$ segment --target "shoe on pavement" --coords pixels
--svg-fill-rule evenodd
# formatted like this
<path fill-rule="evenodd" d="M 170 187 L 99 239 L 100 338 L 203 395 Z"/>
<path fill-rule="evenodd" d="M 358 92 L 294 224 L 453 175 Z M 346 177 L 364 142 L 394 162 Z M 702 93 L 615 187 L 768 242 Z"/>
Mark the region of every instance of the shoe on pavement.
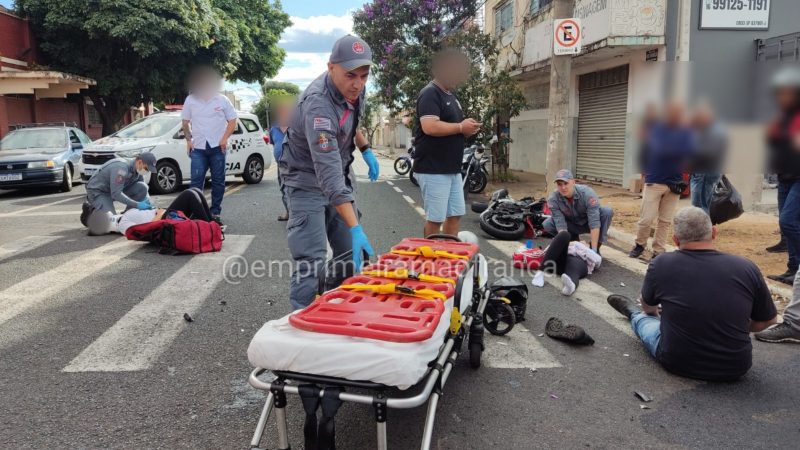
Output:
<path fill-rule="evenodd" d="M 289 215 L 290 214 L 286 213 L 285 214 L 278 216 L 277 220 L 280 221 L 288 221 L 289 217 Z"/>
<path fill-rule="evenodd" d="M 800 331 L 795 330 L 788 323 L 780 323 L 770 327 L 770 328 L 754 334 L 757 340 L 774 343 L 800 343 Z"/>
<path fill-rule="evenodd" d="M 570 343 L 580 345 L 593 345 L 595 341 L 579 326 L 569 324 L 565 324 L 559 319 L 555 317 L 551 317 L 546 324 L 546 333 L 549 337 Z"/>
<path fill-rule="evenodd" d="M 664 253 L 665 252 L 660 252 L 654 251 L 652 252 L 651 261 L 655 259 L 657 257 Z"/>
<path fill-rule="evenodd" d="M 217 214 L 213 214 L 212 216 L 212 220 L 216 222 L 221 226 L 224 225 L 221 219 L 221 216 Z"/>
<path fill-rule="evenodd" d="M 779 253 L 788 252 L 788 247 L 786 241 L 786 240 L 782 235 L 780 241 L 776 244 L 772 246 L 766 248 L 765 250 L 770 253 Z"/>
<path fill-rule="evenodd" d="M 629 257 L 634 258 L 639 258 L 644 251 L 645 249 L 642 245 L 636 244 L 633 249 L 629 252 Z"/>
<path fill-rule="evenodd" d="M 636 302 L 625 296 L 616 294 L 612 294 L 607 299 L 608 304 L 630 320 L 634 314 L 642 312 L 642 310 Z"/>
<path fill-rule="evenodd" d="M 94 209 L 88 201 L 84 201 L 82 205 L 82 212 L 80 216 L 80 220 L 81 224 L 85 227 L 88 227 L 88 217 L 90 216 Z"/>
<path fill-rule="evenodd" d="M 784 273 L 779 275 L 768 275 L 767 278 L 776 281 L 792 286 L 794 282 L 796 272 L 792 272 L 791 270 L 786 270 L 788 271 Z"/>

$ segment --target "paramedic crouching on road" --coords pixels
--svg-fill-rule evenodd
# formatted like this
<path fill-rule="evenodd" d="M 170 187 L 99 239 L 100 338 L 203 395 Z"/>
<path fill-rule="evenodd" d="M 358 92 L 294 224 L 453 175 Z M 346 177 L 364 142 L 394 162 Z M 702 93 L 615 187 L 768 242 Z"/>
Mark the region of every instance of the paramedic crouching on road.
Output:
<path fill-rule="evenodd" d="M 609 207 L 600 205 L 599 198 L 593 189 L 584 185 L 577 184 L 571 171 L 563 169 L 556 173 L 557 190 L 552 193 L 548 199 L 548 206 L 551 211 L 551 216 L 543 224 L 544 229 L 549 235 L 556 236 L 559 232 L 568 231 L 572 236 L 572 240 L 578 240 L 581 233 L 590 233 L 590 248 L 598 254 L 602 243 L 607 241 L 607 234 L 613 215 L 613 210 Z"/>
<path fill-rule="evenodd" d="M 128 208 L 148 209 L 152 208 L 148 194 L 148 187 L 143 178 L 147 172 L 156 173 L 156 157 L 151 153 L 142 153 L 133 160 L 115 159 L 107 162 L 91 177 L 86 186 L 87 198 L 83 206 L 83 211 L 81 215 L 81 221 L 86 227 L 88 217 L 92 210 L 104 210 L 115 214 L 114 201 L 125 204 Z"/>
<path fill-rule="evenodd" d="M 641 291 L 641 307 L 632 300 L 620 295 L 609 295 L 608 303 L 631 321 L 633 329 L 651 355 L 669 372 L 686 377 L 711 381 L 732 381 L 744 375 L 752 366 L 752 345 L 749 333 L 763 330 L 776 322 L 776 309 L 767 286 L 757 266 L 745 258 L 715 251 L 713 241 L 717 234 L 708 215 L 701 208 L 689 207 L 681 210 L 675 215 L 673 241 L 680 249 L 651 260 Z M 664 310 L 659 312 L 658 304 Z"/>
<path fill-rule="evenodd" d="M 369 168 L 369 178 L 373 181 L 378 178 L 379 165 L 367 141 L 358 131 L 358 119 L 364 107 L 364 90 L 370 70 L 372 53 L 367 43 L 351 34 L 338 40 L 334 45 L 328 64 L 328 71 L 312 82 L 300 97 L 288 129 L 286 139 L 279 162 L 279 171 L 288 200 L 289 218 L 287 224 L 289 249 L 294 260 L 294 267 L 290 285 L 289 301 L 294 309 L 302 309 L 313 301 L 323 269 L 329 242 L 335 257 L 352 250 L 355 269 L 360 270 L 363 252 L 375 254 L 361 226 L 355 204 L 355 177 L 351 168 L 354 150 L 357 145 Z"/>

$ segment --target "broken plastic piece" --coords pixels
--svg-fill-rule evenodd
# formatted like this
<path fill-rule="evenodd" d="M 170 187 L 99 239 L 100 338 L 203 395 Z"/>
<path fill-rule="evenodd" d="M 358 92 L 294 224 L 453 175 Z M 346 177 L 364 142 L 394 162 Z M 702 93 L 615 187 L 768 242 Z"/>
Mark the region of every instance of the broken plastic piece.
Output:
<path fill-rule="evenodd" d="M 650 409 L 650 407 L 646 405 L 642 404 L 640 405 L 640 409 L 644 410 L 646 409 Z"/>
<path fill-rule="evenodd" d="M 629 354 L 625 353 L 624 352 L 623 356 L 627 357 L 631 356 Z"/>
<path fill-rule="evenodd" d="M 554 394 L 550 394 L 550 398 L 553 399 L 559 399 L 559 397 L 558 396 Z"/>
<path fill-rule="evenodd" d="M 651 397 L 644 393 L 640 391 L 635 391 L 634 393 L 636 397 L 637 397 L 643 401 L 646 402 L 650 402 L 653 400 L 652 397 Z"/>
<path fill-rule="evenodd" d="M 626 287 L 626 284 L 624 282 L 620 282 L 620 286 L 622 287 Z"/>
<path fill-rule="evenodd" d="M 193 318 L 187 313 L 184 313 L 183 317 L 185 321 L 189 322 L 193 322 Z"/>

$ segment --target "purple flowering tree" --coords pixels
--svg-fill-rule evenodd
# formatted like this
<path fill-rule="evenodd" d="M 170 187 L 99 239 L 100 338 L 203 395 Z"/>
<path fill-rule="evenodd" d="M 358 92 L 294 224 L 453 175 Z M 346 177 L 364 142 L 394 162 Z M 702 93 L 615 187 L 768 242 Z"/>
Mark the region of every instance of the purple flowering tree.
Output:
<path fill-rule="evenodd" d="M 480 137 L 486 141 L 499 131 L 498 117 L 505 120 L 519 113 L 526 103 L 515 82 L 498 65 L 499 50 L 493 37 L 481 31 L 472 21 L 477 10 L 484 3 L 476 0 L 373 0 L 354 13 L 354 31 L 371 45 L 376 63 L 373 73 L 379 99 L 394 115 L 413 113 L 418 92 L 431 80 L 430 65 L 434 53 L 442 48 L 453 47 L 462 49 L 472 62 L 471 79 L 456 92 L 466 117 L 474 117 L 485 124 Z M 493 149 L 495 178 L 506 178 L 508 169 L 507 142 L 502 142 Z"/>

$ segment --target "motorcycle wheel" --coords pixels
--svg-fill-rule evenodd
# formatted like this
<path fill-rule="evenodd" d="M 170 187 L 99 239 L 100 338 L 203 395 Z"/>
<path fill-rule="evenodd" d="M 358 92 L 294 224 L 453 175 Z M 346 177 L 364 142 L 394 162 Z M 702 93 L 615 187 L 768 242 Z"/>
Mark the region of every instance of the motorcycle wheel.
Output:
<path fill-rule="evenodd" d="M 410 181 L 416 186 L 417 186 L 418 188 L 419 184 L 414 174 L 413 166 L 409 171 L 408 173 Z"/>
<path fill-rule="evenodd" d="M 468 187 L 469 193 L 477 194 L 483 192 L 488 183 L 488 179 L 485 173 L 479 170 L 472 174 L 470 176 L 468 180 Z"/>
<path fill-rule="evenodd" d="M 496 238 L 504 240 L 519 240 L 525 235 L 525 223 L 511 220 L 506 220 L 499 218 L 493 213 L 489 214 L 482 214 L 480 217 L 480 226 L 483 231 Z"/>
<path fill-rule="evenodd" d="M 406 157 L 400 157 L 395 160 L 394 165 L 394 169 L 396 173 L 402 176 L 408 174 L 411 168 L 411 165 L 409 161 Z"/>

